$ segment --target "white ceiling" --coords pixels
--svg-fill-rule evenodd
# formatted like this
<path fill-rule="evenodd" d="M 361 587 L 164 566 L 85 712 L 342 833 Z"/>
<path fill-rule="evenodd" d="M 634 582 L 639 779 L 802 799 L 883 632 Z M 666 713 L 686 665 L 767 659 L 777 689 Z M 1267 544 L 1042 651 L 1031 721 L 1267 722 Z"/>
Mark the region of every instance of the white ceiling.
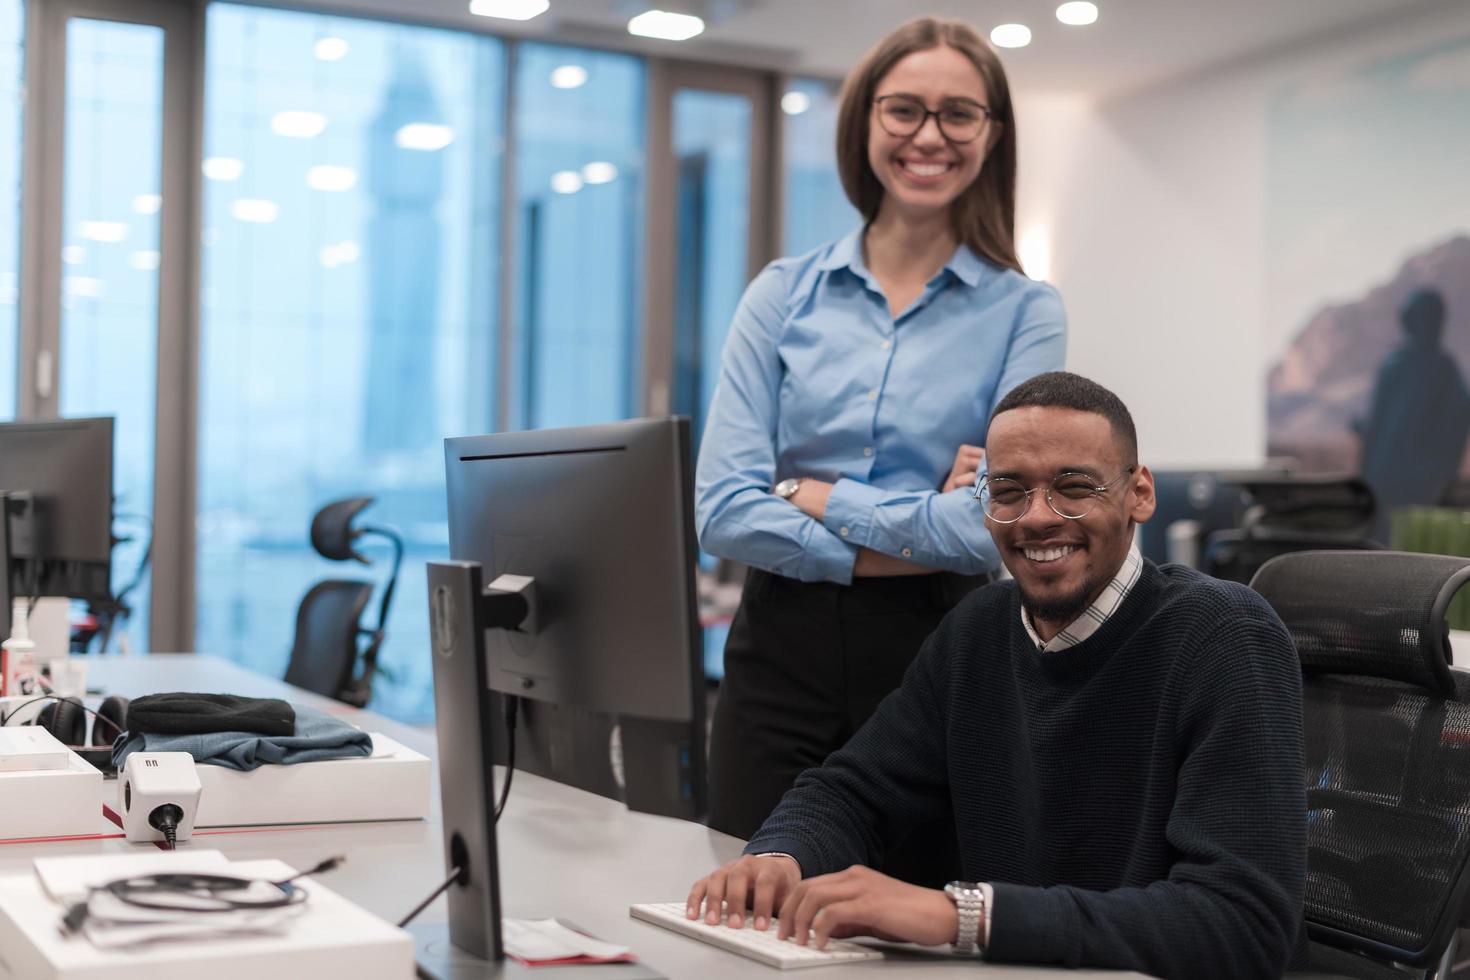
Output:
<path fill-rule="evenodd" d="M 839 78 L 880 35 L 908 18 L 923 13 L 966 20 L 987 32 L 996 24 L 1017 20 L 1033 29 L 1030 47 L 1002 52 L 1014 88 L 1029 94 L 1083 94 L 1102 100 L 1335 34 L 1358 30 L 1461 0 L 1097 0 L 1101 15 L 1094 25 L 1079 28 L 1061 25 L 1052 14 L 1058 0 L 927 0 L 922 5 L 902 0 L 661 0 L 551 0 L 551 11 L 524 24 L 469 15 L 468 0 L 314 0 L 316 9 L 363 13 L 522 36 L 677 55 L 691 60 L 741 64 Z M 625 34 L 626 19 L 646 6 L 703 10 L 709 25 L 702 37 L 683 43 L 642 41 Z"/>

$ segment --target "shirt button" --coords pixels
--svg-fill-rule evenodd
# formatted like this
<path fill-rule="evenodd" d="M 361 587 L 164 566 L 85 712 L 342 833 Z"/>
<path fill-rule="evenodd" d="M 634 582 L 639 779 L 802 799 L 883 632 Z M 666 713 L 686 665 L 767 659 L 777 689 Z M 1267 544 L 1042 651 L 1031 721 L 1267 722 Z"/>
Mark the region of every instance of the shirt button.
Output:
<path fill-rule="evenodd" d="M 908 547 L 904 547 L 901 551 L 902 557 L 907 558 L 912 557 L 912 549 Z"/>
<path fill-rule="evenodd" d="M 884 340 L 881 345 L 881 349 L 886 351 L 892 348 L 892 340 Z"/>
<path fill-rule="evenodd" d="M 869 400 L 876 400 L 879 392 L 875 389 L 869 391 L 867 396 Z"/>
<path fill-rule="evenodd" d="M 839 528 L 839 535 L 846 538 L 849 534 L 849 529 L 846 525 Z"/>
<path fill-rule="evenodd" d="M 863 455 L 866 457 L 870 457 L 873 455 L 873 451 L 872 447 L 865 447 L 863 450 Z"/>

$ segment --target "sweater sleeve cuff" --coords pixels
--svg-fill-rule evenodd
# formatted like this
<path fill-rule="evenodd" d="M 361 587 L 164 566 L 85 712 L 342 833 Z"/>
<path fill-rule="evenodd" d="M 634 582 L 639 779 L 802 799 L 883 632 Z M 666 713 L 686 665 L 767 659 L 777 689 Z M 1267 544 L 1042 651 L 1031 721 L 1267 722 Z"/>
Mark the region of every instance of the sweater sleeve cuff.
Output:
<path fill-rule="evenodd" d="M 878 488 L 843 477 L 832 486 L 827 500 L 822 523 L 841 539 L 853 545 L 870 546 L 874 510 L 884 497 L 884 492 Z"/>
<path fill-rule="evenodd" d="M 1074 967 L 1079 964 L 1080 954 L 1078 939 L 1081 927 L 1074 905 L 1059 890 L 992 882 L 992 900 L 987 909 L 990 922 L 990 931 L 985 950 L 986 958 L 1013 962 L 1058 963 Z"/>
<path fill-rule="evenodd" d="M 749 842 L 742 853 L 748 856 L 763 856 L 778 855 L 788 857 L 795 861 L 801 869 L 803 877 L 808 876 L 808 869 L 818 867 L 818 862 L 815 855 L 797 839 L 789 837 L 761 837 L 758 832 L 756 837 Z"/>

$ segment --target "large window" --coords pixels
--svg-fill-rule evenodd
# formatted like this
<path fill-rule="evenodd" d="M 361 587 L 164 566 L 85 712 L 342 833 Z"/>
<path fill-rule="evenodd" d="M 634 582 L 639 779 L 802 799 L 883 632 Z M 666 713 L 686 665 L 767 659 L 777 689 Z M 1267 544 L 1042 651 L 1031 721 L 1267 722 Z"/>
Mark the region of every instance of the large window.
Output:
<path fill-rule="evenodd" d="M 789 255 L 800 254 L 851 231 L 861 218 L 844 195 L 836 167 L 835 140 L 839 87 L 836 83 L 807 79 L 791 79 L 781 97 L 785 162 L 783 252 Z"/>
<path fill-rule="evenodd" d="M 207 22 L 197 573 L 197 646 L 275 675 L 285 670 L 299 599 L 322 578 L 384 577 L 386 552 L 371 570 L 324 561 L 308 544 L 308 527 L 315 510 L 332 500 L 365 494 L 377 498 L 365 519 L 398 527 L 408 544 L 382 659 L 373 707 L 405 719 L 423 719 L 433 710 L 423 562 L 447 554 L 442 438 L 493 429 L 497 391 L 498 233 L 505 65 L 503 44 L 491 38 L 391 24 L 213 3 Z"/>
<path fill-rule="evenodd" d="M 637 414 L 640 358 L 638 301 L 643 240 L 644 70 L 642 61 L 628 55 L 526 43 L 518 48 L 514 117 L 517 250 L 515 255 L 516 381 L 508 428 L 540 428 L 611 421 Z"/>
<path fill-rule="evenodd" d="M 16 410 L 19 248 L 20 244 L 20 181 L 23 84 L 24 7 L 20 0 L 0 0 L 0 231 L 0 300 L 0 419 L 12 419 Z"/>
<path fill-rule="evenodd" d="M 109 639 L 118 647 L 148 650 L 149 585 L 144 565 L 153 516 L 154 458 L 160 250 L 160 193 L 163 128 L 164 30 L 150 25 L 71 18 L 66 28 L 65 137 L 61 260 L 59 413 L 64 417 L 114 415 L 114 531 L 127 540 L 113 550 L 113 593 L 124 592 L 132 613 L 123 632 Z"/>

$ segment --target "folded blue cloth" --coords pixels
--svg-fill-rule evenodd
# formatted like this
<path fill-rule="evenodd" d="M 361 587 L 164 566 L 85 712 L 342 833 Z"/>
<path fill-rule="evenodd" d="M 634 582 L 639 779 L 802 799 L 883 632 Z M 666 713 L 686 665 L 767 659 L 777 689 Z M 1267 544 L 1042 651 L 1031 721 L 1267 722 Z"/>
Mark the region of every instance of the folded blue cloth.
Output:
<path fill-rule="evenodd" d="M 295 734 L 288 736 L 271 736 L 245 732 L 212 732 L 186 735 L 124 733 L 113 746 L 113 763 L 120 771 L 127 757 L 134 752 L 189 752 L 197 762 L 244 771 L 252 770 L 264 764 L 291 764 L 340 758 L 372 756 L 371 735 L 314 708 L 295 704 Z"/>

